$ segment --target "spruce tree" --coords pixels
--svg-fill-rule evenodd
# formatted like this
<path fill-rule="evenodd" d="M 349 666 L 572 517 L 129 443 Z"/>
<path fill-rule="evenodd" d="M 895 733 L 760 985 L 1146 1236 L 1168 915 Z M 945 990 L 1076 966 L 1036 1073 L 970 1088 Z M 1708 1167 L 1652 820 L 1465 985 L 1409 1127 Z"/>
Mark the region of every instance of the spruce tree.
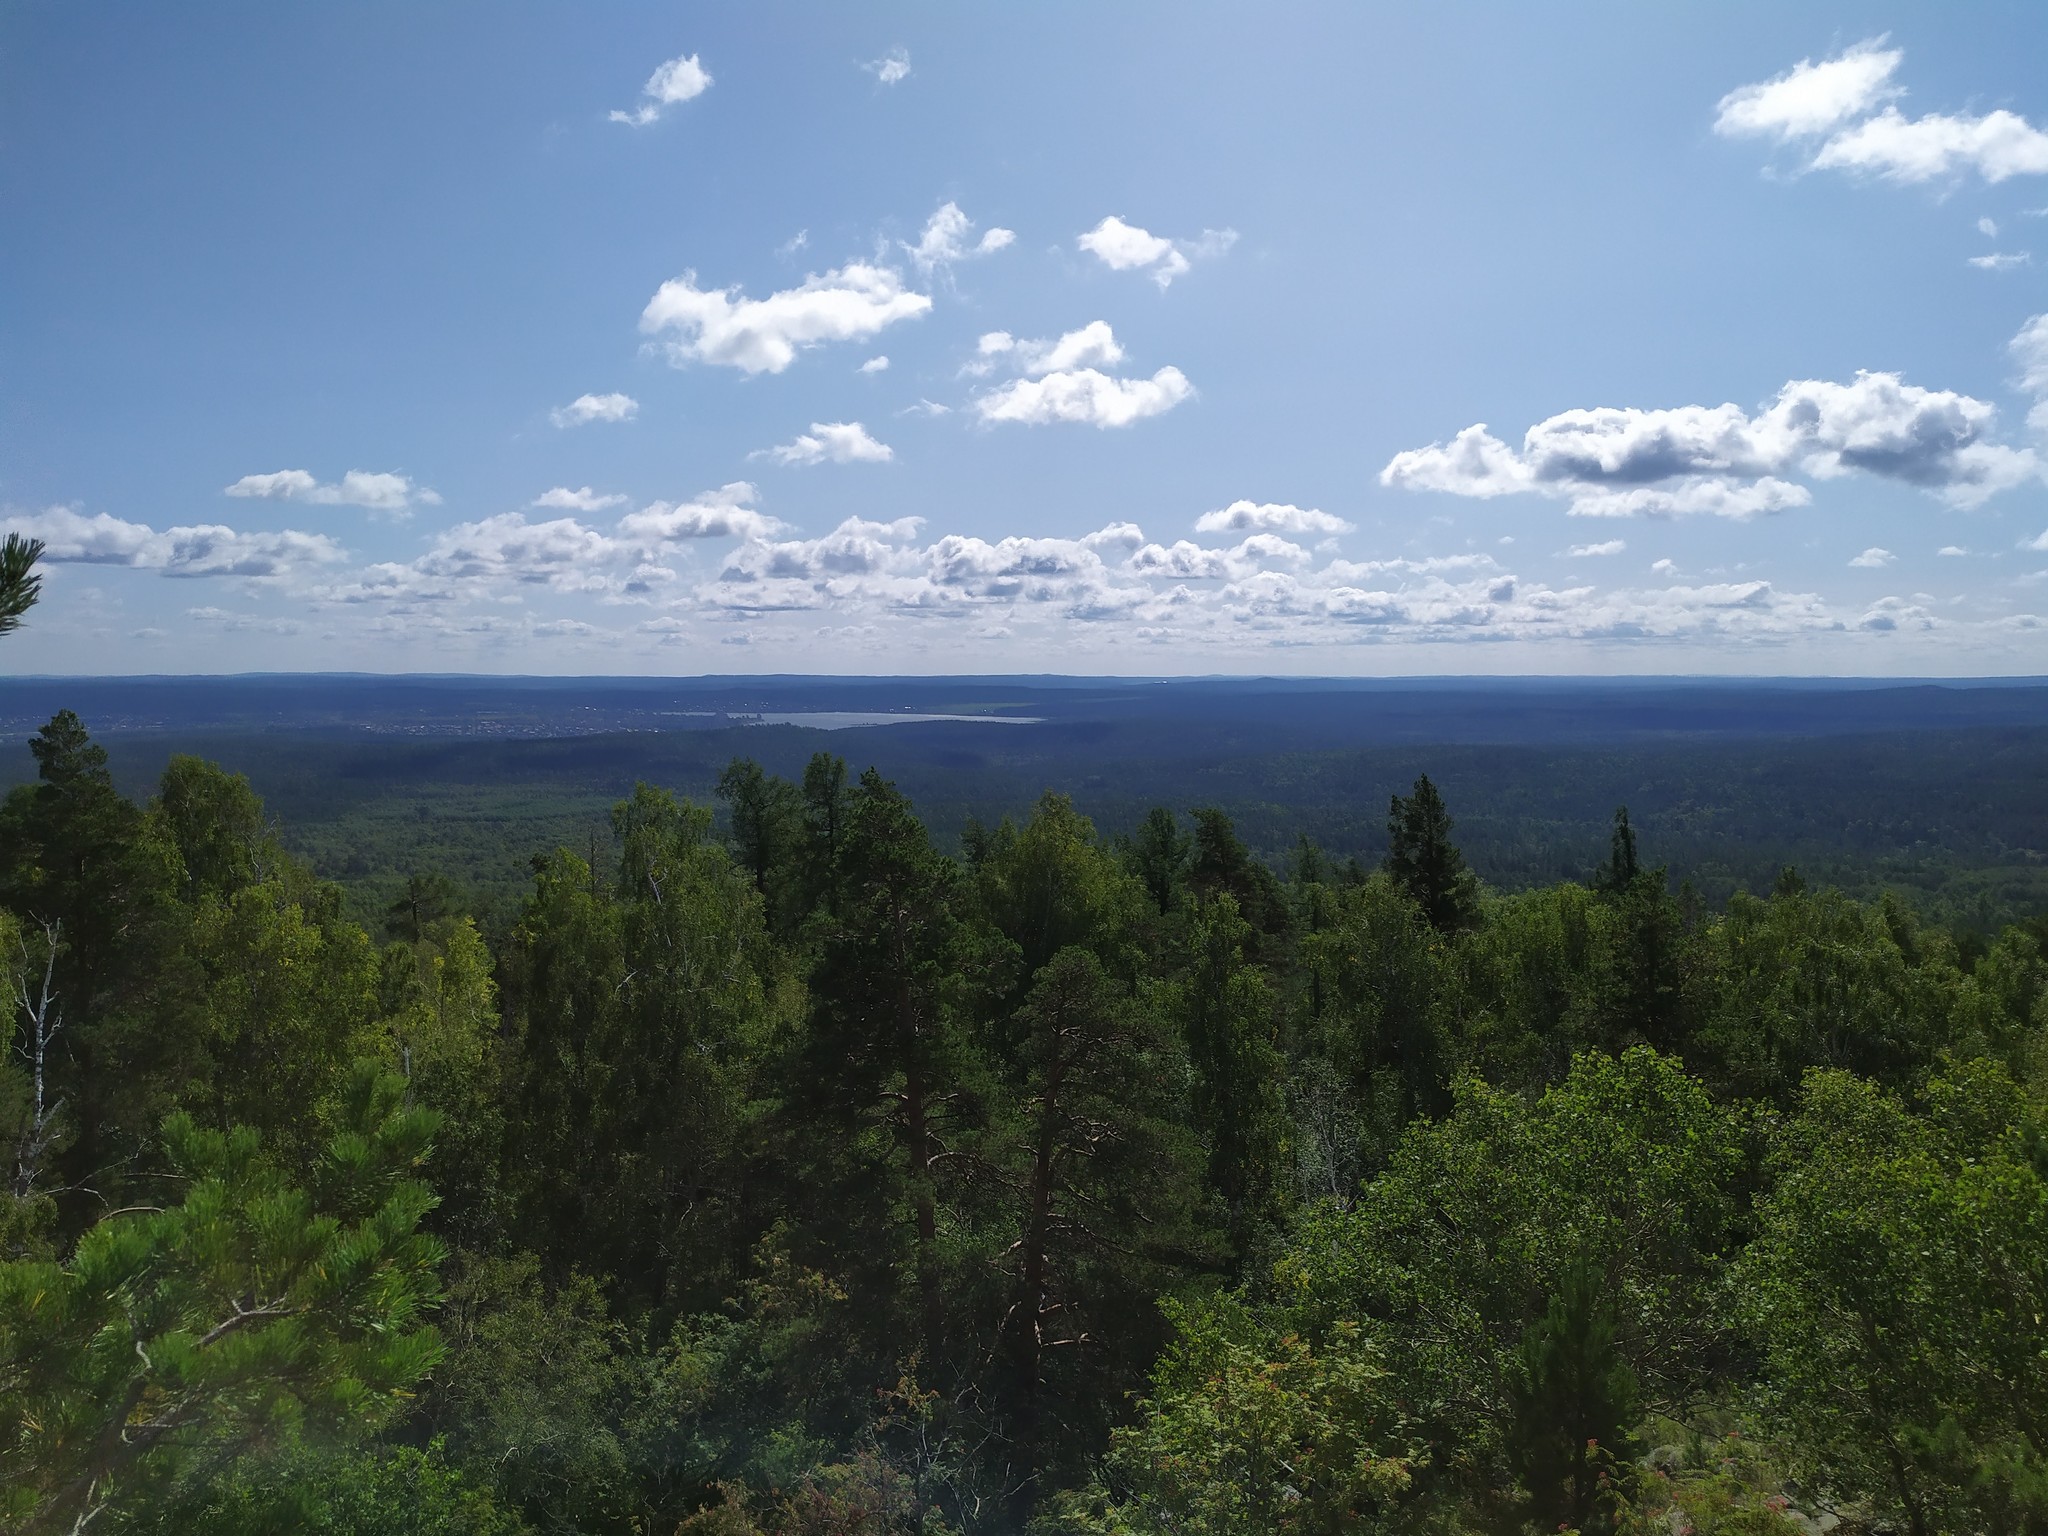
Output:
<path fill-rule="evenodd" d="M 1410 797 L 1392 796 L 1388 822 L 1389 848 L 1384 867 L 1424 912 L 1432 927 L 1443 933 L 1471 926 L 1477 915 L 1472 877 L 1450 835 L 1453 824 L 1438 790 L 1426 774 L 1417 779 Z"/>
<path fill-rule="evenodd" d="M 1632 888 L 1640 871 L 1636 838 L 1625 806 L 1620 806 L 1614 813 L 1608 865 L 1595 880 L 1595 887 L 1613 893 L 1619 893 Z"/>

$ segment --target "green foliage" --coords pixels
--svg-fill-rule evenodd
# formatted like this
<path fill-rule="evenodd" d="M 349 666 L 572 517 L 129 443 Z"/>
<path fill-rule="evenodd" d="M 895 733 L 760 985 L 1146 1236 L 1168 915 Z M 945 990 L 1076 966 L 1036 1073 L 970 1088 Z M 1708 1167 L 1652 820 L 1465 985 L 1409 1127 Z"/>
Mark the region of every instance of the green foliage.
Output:
<path fill-rule="evenodd" d="M 1476 904 L 1473 882 L 1459 850 L 1449 837 L 1453 824 L 1439 791 L 1426 774 L 1418 778 L 1409 797 L 1392 796 L 1387 825 L 1388 849 L 1384 868 L 1423 912 L 1432 927 L 1443 933 L 1471 925 Z"/>
<path fill-rule="evenodd" d="M 1192 1123 L 1206 1148 L 1208 1184 L 1223 1207 L 1223 1221 L 1239 1253 L 1247 1252 L 1279 1218 L 1293 1181 L 1288 1177 L 1290 1127 L 1281 1090 L 1282 1060 L 1277 1043 L 1277 1005 L 1270 984 L 1246 953 L 1255 936 L 1229 894 L 1220 894 L 1201 908 L 1188 929 L 1183 977 L 1174 987 L 1172 1003 L 1192 1069 Z"/>
<path fill-rule="evenodd" d="M 1340 1325 L 1315 1347 L 1297 1335 L 1267 1336 L 1241 1307 L 1221 1302 L 1168 1309 L 1175 1331 L 1137 1425 L 1117 1432 L 1107 1464 L 1107 1486 L 1068 1499 L 1039 1526 L 1043 1532 L 1098 1536 L 1234 1536 L 1253 1531 L 1289 1536 L 1417 1532 L 1427 1526 L 1412 1497 L 1421 1451 L 1398 1404 L 1397 1389 L 1367 1336 L 1356 1325 Z"/>
<path fill-rule="evenodd" d="M 1614 1480 L 1612 1469 L 1625 1464 L 1639 1410 L 1638 1381 L 1617 1346 L 1618 1313 L 1606 1293 L 1605 1266 L 1582 1258 L 1566 1268 L 1544 1316 L 1527 1329 L 1508 1371 L 1507 1392 L 1510 1415 L 1506 1435 L 1507 1459 L 1530 1498 L 1532 1515 L 1546 1528 L 1592 1529 L 1603 1523 L 1600 1499 Z"/>
<path fill-rule="evenodd" d="M 513 1035 L 508 1107 L 521 1127 L 509 1151 L 508 1174 L 526 1242 L 556 1264 L 632 1278 L 637 1305 L 686 1306 L 686 1284 L 718 1282 L 681 1261 L 699 1248 L 727 1249 L 735 1220 L 736 1142 L 743 1124 L 746 1074 L 790 1004 L 779 992 L 757 892 L 712 837 L 709 813 L 644 786 L 614 812 L 620 859 L 615 880 L 606 888 L 583 861 L 564 851 L 543 862 L 506 960 L 505 988 Z"/>
<path fill-rule="evenodd" d="M 1582 1055 L 1565 1081 L 1534 1101 L 1467 1080 L 1444 1121 L 1410 1127 L 1385 1171 L 1366 1185 L 1351 1208 L 1324 1206 L 1306 1214 L 1274 1269 L 1275 1296 L 1289 1325 L 1314 1338 L 1342 1322 L 1368 1320 L 1418 1419 L 1437 1438 L 1462 1447 L 1468 1473 L 1484 1484 L 1505 1484 L 1501 1451 L 1525 1336 L 1578 1265 L 1590 1259 L 1602 1264 L 1619 1359 L 1640 1379 L 1646 1404 L 1678 1405 L 1703 1383 L 1726 1345 L 1718 1302 L 1721 1269 L 1735 1242 L 1738 1184 L 1745 1167 L 1743 1124 L 1674 1062 L 1641 1047 L 1621 1057 Z"/>
<path fill-rule="evenodd" d="M 1881 1088 L 1836 1070 L 1812 1073 L 1771 1152 L 1772 1187 L 1758 1204 L 1758 1234 L 1733 1275 L 1742 1315 L 1766 1357 L 1765 1401 L 1804 1461 L 1803 1476 L 1843 1496 L 1867 1498 L 1916 1534 L 1957 1529 L 2037 1530 L 2048 1524 L 2048 1380 L 2040 1370 L 2048 1348 L 2048 1189 L 2037 1160 L 2041 1121 L 2000 1069 L 1981 1062 L 1954 1067 L 1929 1083 L 1921 1114 Z"/>
<path fill-rule="evenodd" d="M 1369 872 L 1210 782 L 1111 842 L 1061 794 L 973 833 L 955 860 L 898 786 L 764 726 L 725 772 L 726 829 L 701 806 L 641 784 L 596 835 L 520 864 L 541 798 L 490 835 L 515 907 L 472 900 L 440 864 L 434 816 L 392 822 L 374 940 L 280 843 L 248 784 L 192 757 L 171 761 L 146 808 L 123 797 L 76 717 L 59 715 L 34 743 L 39 777 L 0 804 L 0 966 L 11 1035 L 0 1073 L 0 1480 L 16 1520 L 138 1529 L 825 1533 L 1592 1530 L 1774 1536 L 1826 1507 L 1869 1529 L 2048 1532 L 2042 1275 L 2048 1274 L 2048 975 L 2041 927 L 1948 933 L 1906 908 L 1792 880 L 1714 910 L 1641 857 L 1671 820 L 1617 812 L 1591 883 L 1484 892 L 1465 869 L 1434 783 L 1397 798 L 1388 866 Z M 1579 871 L 1598 824 L 1564 818 L 1514 835 L 1476 798 L 1488 864 L 1527 871 L 1568 821 Z M 456 1250 L 436 1343 L 437 1238 Z"/>
<path fill-rule="evenodd" d="M 347 1083 L 339 1125 L 311 1182 L 297 1187 L 266 1159 L 253 1131 L 207 1132 L 180 1115 L 164 1128 L 172 1170 L 184 1182 L 183 1199 L 165 1209 L 112 1215 L 93 1225 L 67 1260 L 0 1263 L 0 1506 L 26 1531 L 67 1529 L 105 1507 L 140 1508 L 167 1495 L 190 1466 L 232 1457 L 255 1445 L 371 1430 L 400 1405 L 441 1354 L 439 1336 L 422 1316 L 438 1295 L 438 1245 L 416 1229 L 434 1200 L 415 1175 L 435 1124 L 432 1114 L 402 1107 L 400 1085 L 364 1064 Z"/>
<path fill-rule="evenodd" d="M 40 596 L 41 577 L 32 570 L 44 551 L 43 542 L 10 532 L 0 544 L 0 636 L 13 632 Z"/>
<path fill-rule="evenodd" d="M 488 1489 L 475 1486 L 447 1464 L 438 1443 L 424 1450 L 397 1446 L 325 1454 L 304 1449 L 236 1470 L 235 1475 L 194 1489 L 164 1507 L 123 1520 L 115 1529 L 166 1534 L 205 1531 L 210 1536 L 268 1536 L 288 1530 L 299 1536 L 524 1536 L 531 1529 L 501 1505 Z"/>

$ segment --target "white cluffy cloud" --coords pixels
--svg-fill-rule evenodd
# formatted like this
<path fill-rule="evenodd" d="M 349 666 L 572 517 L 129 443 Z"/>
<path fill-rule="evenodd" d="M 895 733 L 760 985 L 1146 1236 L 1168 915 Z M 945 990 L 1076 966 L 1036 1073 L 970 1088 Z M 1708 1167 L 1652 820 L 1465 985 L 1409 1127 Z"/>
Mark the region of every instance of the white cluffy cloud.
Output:
<path fill-rule="evenodd" d="M 973 245 L 968 243 L 975 227 L 974 222 L 951 200 L 935 211 L 928 221 L 917 244 L 899 243 L 921 270 L 928 274 L 937 268 L 973 258 L 993 254 L 1010 246 L 1016 240 L 1014 231 L 1000 227 L 990 227 Z"/>
<path fill-rule="evenodd" d="M 551 423 L 558 428 L 567 428 L 597 422 L 621 422 L 633 419 L 639 410 L 639 403 L 624 393 L 583 394 L 568 405 L 551 411 Z"/>
<path fill-rule="evenodd" d="M 1193 395 L 1193 387 L 1177 367 L 1163 367 L 1148 378 L 1122 378 L 1101 371 L 1122 362 L 1126 354 L 1107 323 L 1098 320 L 1051 341 L 1018 340 L 1006 332 L 991 332 L 980 338 L 976 360 L 967 366 L 970 373 L 987 374 L 998 360 L 1006 360 L 1024 376 L 975 398 L 973 408 L 981 421 L 1038 424 L 1069 421 L 1103 428 L 1124 426 L 1171 409 Z"/>
<path fill-rule="evenodd" d="M 1195 241 L 1179 241 L 1155 235 L 1112 214 L 1077 238 L 1077 245 L 1117 271 L 1145 270 L 1162 289 L 1190 270 L 1192 260 L 1224 255 L 1239 238 L 1235 229 L 1207 230 Z"/>
<path fill-rule="evenodd" d="M 1784 75 L 1732 91 L 1719 102 L 1714 130 L 1725 137 L 1764 137 L 1802 146 L 1809 169 L 1837 169 L 1903 183 L 1927 182 L 1973 171 L 1992 184 L 2017 175 L 2048 174 L 2048 134 L 2013 112 L 2001 109 L 1982 115 L 1936 113 L 1909 118 L 1894 104 L 1903 91 L 1892 79 L 1903 59 L 1903 50 L 1884 48 L 1884 36 L 1861 43 L 1817 64 L 1805 59 Z"/>
<path fill-rule="evenodd" d="M 1790 382 L 1754 416 L 1733 404 L 1665 409 L 1605 408 L 1566 411 L 1528 428 L 1519 451 L 1475 424 L 1448 442 L 1397 454 L 1380 474 L 1383 486 L 1477 497 L 1535 493 L 1568 500 L 1572 516 L 1671 516 L 1703 514 L 1742 519 L 1809 503 L 1809 490 L 1779 477 L 1793 472 L 1822 480 L 1860 471 L 1915 485 L 1960 508 L 1978 505 L 1998 492 L 2041 477 L 2044 466 L 2035 451 L 1991 442 L 1996 407 L 1966 395 L 1906 385 L 1896 374 L 1865 372 L 1847 384 L 1813 380 Z"/>
<path fill-rule="evenodd" d="M 1275 533 L 1302 536 L 1320 535 L 1333 536 L 1354 531 L 1351 523 L 1320 510 L 1285 504 L 1257 504 L 1247 500 L 1238 500 L 1221 509 L 1202 514 L 1194 524 L 1196 532 L 1214 534 L 1241 533 Z"/>
<path fill-rule="evenodd" d="M 1994 252 L 1967 258 L 1969 265 L 1980 270 L 1995 271 L 2008 271 L 2031 264 L 2032 258 L 2030 252 Z"/>
<path fill-rule="evenodd" d="M 1896 556 L 1889 550 L 1874 546 L 1866 549 L 1847 563 L 1853 568 L 1868 569 L 1880 569 L 1895 562 Z"/>
<path fill-rule="evenodd" d="M 0 533 L 18 533 L 45 543 L 44 558 L 53 564 L 76 563 L 152 570 L 171 577 L 231 576 L 274 579 L 344 558 L 342 547 L 326 535 L 296 531 L 245 532 L 218 525 L 189 525 L 159 530 L 102 513 L 86 515 L 71 507 L 55 506 L 33 514 L 15 514 L 0 519 Z"/>
<path fill-rule="evenodd" d="M 786 531 L 784 524 L 754 507 L 759 491 L 749 482 L 735 481 L 681 503 L 658 501 L 620 519 L 616 536 L 625 543 L 649 549 L 680 541 L 714 538 L 764 539 Z"/>
<path fill-rule="evenodd" d="M 966 372 L 979 376 L 991 372 L 999 359 L 1007 360 L 1020 372 L 1032 376 L 1084 367 L 1111 367 L 1122 361 L 1125 354 L 1108 323 L 1097 320 L 1075 331 L 1064 334 L 1055 341 L 1019 340 L 1006 331 L 989 332 L 979 337 L 976 359 L 967 365 Z"/>
<path fill-rule="evenodd" d="M 1625 541 L 1618 539 L 1572 546 L 1565 552 L 1569 558 L 1580 558 L 1603 557 L 1623 552 L 1627 547 Z"/>
<path fill-rule="evenodd" d="M 890 462 L 895 455 L 890 447 L 872 437 L 860 422 L 812 423 L 809 433 L 799 434 L 792 442 L 756 452 L 755 457 L 768 457 L 783 465 L 813 465 L 828 461 L 841 464 Z"/>
<path fill-rule="evenodd" d="M 590 486 L 579 488 L 554 487 L 543 493 L 530 504 L 533 508 L 572 511 L 589 513 L 624 504 L 627 498 L 617 494 L 598 494 Z"/>
<path fill-rule="evenodd" d="M 868 375 L 880 373 L 886 371 L 890 365 L 890 360 L 887 355 L 878 355 L 862 363 L 856 371 L 861 374 Z"/>
<path fill-rule="evenodd" d="M 642 88 L 642 104 L 631 111 L 613 110 L 609 115 L 610 120 L 635 126 L 644 126 L 657 120 L 670 106 L 691 100 L 702 94 L 713 82 L 712 76 L 701 64 L 699 56 L 693 54 L 674 58 L 660 65 Z"/>
<path fill-rule="evenodd" d="M 442 498 L 433 490 L 417 486 L 403 474 L 349 470 L 339 482 L 323 483 L 308 471 L 294 469 L 244 476 L 225 488 L 225 493 L 234 497 L 297 501 L 317 505 L 353 505 L 378 513 L 405 515 L 415 504 L 438 505 Z"/>
<path fill-rule="evenodd" d="M 736 367 L 750 374 L 782 372 L 802 349 L 828 342 L 867 339 L 896 321 L 921 316 L 933 306 L 929 296 L 908 291 L 896 269 L 855 261 L 839 269 L 807 277 L 802 285 L 757 300 L 745 298 L 738 289 L 698 289 L 694 271 L 664 283 L 647 305 L 639 322 L 643 334 L 678 333 L 664 345 L 669 359 L 678 366 L 693 361 Z"/>
<path fill-rule="evenodd" d="M 910 56 L 907 49 L 899 46 L 890 50 L 883 57 L 861 64 L 863 69 L 875 75 L 879 83 L 892 86 L 911 74 Z"/>

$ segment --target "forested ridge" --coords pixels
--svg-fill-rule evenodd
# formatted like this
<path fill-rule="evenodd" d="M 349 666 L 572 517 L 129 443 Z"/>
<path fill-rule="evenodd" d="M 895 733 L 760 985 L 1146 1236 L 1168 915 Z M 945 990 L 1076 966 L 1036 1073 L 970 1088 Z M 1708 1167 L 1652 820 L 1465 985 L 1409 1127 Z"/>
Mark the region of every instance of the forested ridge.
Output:
<path fill-rule="evenodd" d="M 821 752 L 790 778 L 737 759 L 702 806 L 644 784 L 612 811 L 610 842 L 537 854 L 515 919 L 486 933 L 462 884 L 428 867 L 370 924 L 290 854 L 245 779 L 178 756 L 143 804 L 122 796 L 80 720 L 62 713 L 32 743 L 37 776 L 0 802 L 0 954 L 13 1044 L 0 1075 L 0 1519 L 18 1531 L 851 1533 L 1593 1532 L 2048 1532 L 2048 971 L 2040 923 L 1962 933 L 1783 874 L 1772 891 L 1711 904 L 1669 877 L 1620 809 L 1592 879 L 1511 892 L 1485 888 L 1459 855 L 1453 810 L 1427 777 L 1387 808 L 1384 860 L 1254 856 L 1221 810 L 1162 807 L 1107 839 L 1060 794 L 941 848 L 894 785 Z"/>

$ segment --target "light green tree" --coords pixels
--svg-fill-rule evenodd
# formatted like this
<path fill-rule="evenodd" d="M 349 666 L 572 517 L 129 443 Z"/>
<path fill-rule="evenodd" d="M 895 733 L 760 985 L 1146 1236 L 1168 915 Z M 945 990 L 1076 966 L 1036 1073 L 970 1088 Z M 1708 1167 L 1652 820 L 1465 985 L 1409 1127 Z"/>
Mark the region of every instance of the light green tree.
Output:
<path fill-rule="evenodd" d="M 310 1182 L 296 1185 L 268 1158 L 253 1130 L 206 1131 L 181 1114 L 167 1123 L 164 1143 L 183 1198 L 160 1209 L 114 1213 L 90 1228 L 67 1259 L 0 1263 L 0 1511 L 24 1533 L 80 1529 L 102 1512 L 148 1507 L 169 1497 L 193 1466 L 219 1467 L 252 1449 L 315 1434 L 343 1438 L 375 1428 L 402 1404 L 442 1351 L 426 1313 L 438 1297 L 439 1244 L 417 1229 L 435 1199 L 417 1176 L 435 1126 L 432 1114 L 403 1106 L 401 1084 L 365 1063 L 349 1082 L 327 1150 Z"/>

